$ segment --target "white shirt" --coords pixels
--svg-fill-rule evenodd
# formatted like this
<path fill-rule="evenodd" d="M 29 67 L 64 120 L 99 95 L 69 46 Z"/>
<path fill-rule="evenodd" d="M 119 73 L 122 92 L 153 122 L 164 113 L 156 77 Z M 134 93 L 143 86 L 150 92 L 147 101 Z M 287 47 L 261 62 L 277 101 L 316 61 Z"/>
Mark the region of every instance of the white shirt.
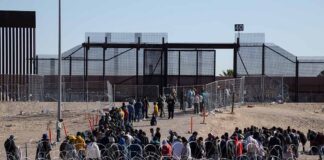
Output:
<path fill-rule="evenodd" d="M 101 158 L 100 151 L 98 146 L 96 142 L 92 142 L 88 144 L 86 150 L 86 157 L 87 159 L 89 158 L 93 158 L 91 159 L 99 158 L 97 159 Z"/>
<path fill-rule="evenodd" d="M 194 103 L 199 103 L 200 101 L 200 96 L 198 95 L 196 95 L 194 99 Z"/>
<path fill-rule="evenodd" d="M 181 155 L 183 148 L 184 147 L 182 143 L 178 142 L 174 142 L 172 145 L 173 153 L 173 159 L 178 160 L 182 159 L 181 158 Z"/>

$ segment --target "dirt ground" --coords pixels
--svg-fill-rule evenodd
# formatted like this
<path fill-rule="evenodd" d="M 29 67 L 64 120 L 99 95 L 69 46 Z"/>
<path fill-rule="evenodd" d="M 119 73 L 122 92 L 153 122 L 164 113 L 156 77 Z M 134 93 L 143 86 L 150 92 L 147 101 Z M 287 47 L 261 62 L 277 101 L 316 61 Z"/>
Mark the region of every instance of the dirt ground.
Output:
<path fill-rule="evenodd" d="M 251 108 L 244 106 L 235 109 L 235 114 L 230 114 L 230 108 L 225 109 L 223 113 L 209 114 L 205 121 L 207 124 L 201 124 L 204 118 L 198 115 L 193 115 L 190 111 L 185 114 L 177 110 L 174 119 L 170 120 L 166 118 L 159 118 L 157 127 L 161 127 L 162 138 L 166 138 L 170 129 L 175 131 L 179 134 L 183 136 L 189 137 L 191 116 L 193 121 L 193 131 L 198 131 L 200 136 L 206 137 L 209 132 L 219 136 L 225 132 L 232 132 L 236 126 L 242 128 L 252 125 L 260 127 L 270 127 L 274 126 L 286 128 L 288 125 L 305 133 L 309 128 L 320 132 L 324 132 L 324 104 L 301 104 L 289 103 L 287 104 L 276 104 L 278 105 L 263 104 L 255 105 Z M 7 102 L 5 103 L 0 103 L 0 159 L 5 159 L 5 153 L 3 145 L 6 138 L 13 134 L 16 138 L 16 142 L 21 148 L 23 155 L 25 155 L 27 145 L 27 154 L 29 158 L 33 159 L 35 155 L 36 142 L 40 139 L 43 133 L 48 133 L 48 128 L 52 129 L 52 139 L 55 140 L 55 133 L 56 111 L 57 103 L 33 102 Z M 74 134 L 78 131 L 83 131 L 89 129 L 89 113 L 96 120 L 97 110 L 108 104 L 98 102 L 91 103 L 63 103 L 63 118 L 67 134 Z M 142 121 L 134 125 L 137 129 L 142 129 L 148 133 L 150 128 L 149 121 Z M 300 159 L 318 159 L 318 157 L 310 156 L 301 156 Z M 55 146 L 52 155 L 58 157 L 58 146 Z M 64 136 L 64 131 L 62 131 L 62 136 Z"/>

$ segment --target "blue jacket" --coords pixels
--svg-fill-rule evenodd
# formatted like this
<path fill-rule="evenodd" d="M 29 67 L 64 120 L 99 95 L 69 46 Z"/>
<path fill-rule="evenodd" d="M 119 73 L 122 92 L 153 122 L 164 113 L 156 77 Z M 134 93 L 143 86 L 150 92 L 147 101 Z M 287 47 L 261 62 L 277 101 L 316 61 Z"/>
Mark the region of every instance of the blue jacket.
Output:
<path fill-rule="evenodd" d="M 142 102 L 136 102 L 134 106 L 135 110 L 136 113 L 140 112 L 143 106 Z"/>

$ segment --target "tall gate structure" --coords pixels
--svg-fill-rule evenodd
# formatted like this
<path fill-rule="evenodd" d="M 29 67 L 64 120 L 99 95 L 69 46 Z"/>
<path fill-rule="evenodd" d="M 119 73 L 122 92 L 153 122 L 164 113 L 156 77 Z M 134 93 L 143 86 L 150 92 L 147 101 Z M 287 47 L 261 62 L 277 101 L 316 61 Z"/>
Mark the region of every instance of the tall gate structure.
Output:
<path fill-rule="evenodd" d="M 0 101 L 12 101 L 27 100 L 29 91 L 28 85 L 29 81 L 29 76 L 35 74 L 35 64 L 33 60 L 36 54 L 36 34 L 35 30 L 36 26 L 35 12 L 31 11 L 0 11 L 0 75 Z"/>

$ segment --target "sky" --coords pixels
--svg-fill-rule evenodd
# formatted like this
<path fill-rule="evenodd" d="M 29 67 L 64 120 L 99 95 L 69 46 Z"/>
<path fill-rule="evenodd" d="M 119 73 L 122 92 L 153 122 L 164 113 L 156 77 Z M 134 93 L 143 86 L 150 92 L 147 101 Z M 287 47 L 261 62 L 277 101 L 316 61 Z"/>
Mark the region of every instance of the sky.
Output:
<path fill-rule="evenodd" d="M 324 50 L 323 40 L 324 36 L 324 0 L 214 0 L 62 0 L 62 51 L 65 51 L 83 42 L 85 32 L 168 32 L 168 42 L 234 42 L 234 24 L 241 23 L 245 25 L 245 33 L 265 33 L 266 37 L 266 42 L 272 42 L 282 47 L 297 56 L 324 56 Z M 21 10 L 36 11 L 36 52 L 40 55 L 48 54 L 57 55 L 58 38 L 58 0 L 0 0 L 0 10 Z M 228 51 L 219 50 L 217 56 L 217 73 L 227 68 L 232 68 L 232 51 Z"/>

